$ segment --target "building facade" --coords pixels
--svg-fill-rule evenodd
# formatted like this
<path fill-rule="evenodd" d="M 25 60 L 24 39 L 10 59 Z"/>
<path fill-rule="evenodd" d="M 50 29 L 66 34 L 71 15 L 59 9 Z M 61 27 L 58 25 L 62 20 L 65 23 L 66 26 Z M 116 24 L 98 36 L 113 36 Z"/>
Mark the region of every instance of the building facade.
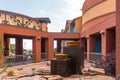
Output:
<path fill-rule="evenodd" d="M 11 12 L 1 10 L 0 13 L 0 39 L 1 43 L 0 45 L 3 46 L 3 51 L 1 49 L 0 53 L 2 54 L 3 53 L 2 58 L 0 58 L 0 62 L 1 66 L 0 67 L 3 67 L 5 63 L 4 61 L 9 62 L 7 61 L 11 61 L 11 62 L 16 60 L 16 62 L 20 62 L 20 58 L 21 59 L 23 60 L 23 39 L 31 39 L 33 44 L 32 45 L 32 55 L 34 55 L 34 62 L 38 62 L 42 60 L 43 59 L 49 60 L 54 57 L 54 40 L 60 40 L 64 39 L 69 40 L 74 39 L 72 40 L 76 39 L 76 40 L 80 39 L 79 36 L 80 35 L 76 33 L 76 34 L 57 33 L 48 32 L 47 29 L 47 23 L 50 23 L 50 19 L 48 18 L 34 18 L 19 14 Z M 15 42 L 16 46 L 15 47 L 15 54 L 14 58 L 9 57 L 9 50 L 10 38 L 15 38 Z M 19 58 L 19 56 L 22 56 L 22 57 Z M 7 58 L 7 60 L 3 60 Z"/>
<path fill-rule="evenodd" d="M 82 12 L 83 10 L 82 21 L 82 26 L 83 24 L 82 28 L 81 37 L 81 42 L 85 44 L 82 45 L 87 48 L 86 50 L 87 54 L 87 58 L 88 62 L 90 59 L 90 55 L 93 54 L 102 54 L 103 56 L 107 56 L 105 55 L 113 52 L 111 51 L 115 51 L 116 47 L 115 48 L 116 40 L 116 34 L 115 36 L 116 32 L 116 1 L 114 0 L 97 0 L 93 1 L 89 0 L 86 0 L 84 4 L 83 5 Z M 110 8 L 109 6 L 110 4 Z"/>
<path fill-rule="evenodd" d="M 116 0 L 85 0 L 85 1 L 82 8 L 82 16 L 81 21 L 78 22 L 79 25 L 77 26 L 80 28 L 76 28 L 76 32 L 79 32 L 80 34 L 80 44 L 83 48 L 84 46 L 84 50 L 87 60 L 87 61 L 92 62 L 96 61 L 100 61 L 101 56 L 103 60 L 107 60 L 107 56 L 112 54 L 116 55 L 116 24 Z M 74 26 L 70 28 L 71 34 L 73 30 L 74 33 L 75 31 L 74 27 L 75 23 L 75 20 L 78 18 L 74 19 L 73 19 L 71 23 L 71 26 Z M 118 63 L 115 64 L 117 64 L 116 70 L 118 71 L 117 74 L 120 72 L 117 69 L 119 69 L 118 67 Z M 81 27 L 80 23 L 81 24 L 82 22 L 82 27 Z"/>
<path fill-rule="evenodd" d="M 64 31 L 64 33 L 80 33 L 82 30 L 82 16 L 75 18 L 72 20 L 67 20 L 66 23 Z M 73 39 L 72 41 L 64 40 L 66 41 L 62 41 L 60 48 L 61 46 L 61 53 L 63 50 L 63 48 L 67 46 L 67 44 L 66 46 L 67 42 L 73 42 Z"/>
<path fill-rule="evenodd" d="M 100 61 L 98 60 L 102 57 L 103 60 L 107 60 L 107 56 L 112 54 L 116 55 L 116 0 L 86 0 L 83 5 L 82 10 L 83 13 L 82 18 L 82 31 L 80 35 L 81 37 L 81 46 L 83 46 L 85 50 L 85 54 L 86 54 L 88 62 L 89 61 Z"/>
<path fill-rule="evenodd" d="M 73 33 L 80 33 L 82 30 L 82 16 L 76 18 L 74 18 L 70 24 L 72 34 Z"/>
<path fill-rule="evenodd" d="M 32 39 L 33 43 L 33 53 L 35 56 L 35 62 L 37 62 L 41 61 L 43 55 L 49 60 L 54 57 L 54 40 L 57 40 L 58 47 L 58 51 L 62 51 L 61 50 L 61 41 L 63 45 L 62 46 L 63 48 L 65 45 L 65 41 L 69 41 L 71 40 L 73 41 L 80 40 L 80 44 L 83 48 L 84 46 L 84 51 L 87 57 L 88 62 L 89 61 L 93 61 L 95 60 L 94 58 L 102 55 L 104 60 L 106 60 L 106 56 L 112 53 L 114 53 L 117 55 L 116 58 L 116 73 L 117 75 L 120 74 L 120 70 L 119 66 L 120 61 L 119 60 L 119 44 L 118 44 L 120 39 L 119 38 L 119 24 L 120 26 L 119 19 L 119 10 L 120 12 L 119 3 L 120 1 L 118 0 L 117 1 L 117 9 L 116 6 L 116 0 L 85 0 L 85 1 L 82 8 L 82 12 L 83 12 L 82 16 L 66 22 L 66 25 L 65 30 L 62 31 L 62 33 L 56 33 L 48 32 L 47 29 L 47 23 L 50 23 L 50 19 L 48 18 L 34 18 L 19 14 L 5 11 L 0 11 L 0 36 L 2 40 L 2 44 L 4 48 L 5 49 L 9 50 L 9 45 L 8 47 L 9 42 L 9 38 L 15 38 L 16 40 L 16 55 L 23 55 L 22 40 L 25 39 Z M 5 57 L 4 55 L 2 60 L 1 58 L 0 61 L 5 61 L 4 60 L 4 56 Z M 4 54 L 8 55 L 10 53 L 4 53 Z M 116 8 L 117 10 L 117 15 L 116 14 Z M 117 17 L 117 21 L 116 21 L 116 17 Z M 3 66 L 4 66 L 4 62 L 3 62 Z"/>

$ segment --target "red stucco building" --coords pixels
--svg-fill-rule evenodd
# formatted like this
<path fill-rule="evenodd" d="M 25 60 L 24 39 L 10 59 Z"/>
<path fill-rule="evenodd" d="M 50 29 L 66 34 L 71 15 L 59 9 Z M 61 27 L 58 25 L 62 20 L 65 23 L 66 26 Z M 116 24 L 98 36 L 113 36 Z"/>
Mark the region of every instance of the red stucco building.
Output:
<path fill-rule="evenodd" d="M 80 44 L 83 48 L 84 46 L 84 51 L 87 57 L 87 59 L 88 61 L 95 60 L 94 57 L 101 55 L 105 57 L 109 54 L 114 53 L 112 52 L 116 53 L 116 73 L 117 75 L 120 74 L 120 70 L 119 51 L 120 53 L 119 44 L 119 25 L 120 27 L 119 18 L 120 17 L 119 15 L 120 7 L 119 9 L 120 1 L 118 0 L 117 1 L 117 9 L 116 6 L 116 0 L 85 0 L 85 1 L 82 8 L 83 15 L 80 17 L 80 23 L 79 25 L 76 21 L 77 26 L 80 26 L 80 30 L 80 33 L 78 30 L 75 24 L 75 21 L 79 18 L 76 18 L 72 21 L 77 32 L 78 33 L 65 33 L 67 32 L 57 33 L 47 32 L 47 23 L 50 23 L 50 19 L 48 18 L 33 18 L 19 14 L 5 11 L 0 11 L 0 27 L 1 27 L 0 31 L 0 35 L 3 41 L 3 46 L 8 48 L 7 44 L 9 44 L 9 38 L 16 38 L 16 55 L 21 55 L 23 54 L 22 41 L 24 39 L 32 39 L 33 43 L 33 54 L 35 55 L 35 59 L 33 59 L 37 62 L 41 61 L 41 56 L 45 54 L 41 54 L 44 53 L 46 53 L 46 58 L 49 60 L 54 57 L 54 40 L 58 40 L 58 44 L 61 44 L 61 41 L 64 40 L 80 40 Z M 59 48 L 62 46 L 58 45 L 58 49 Z M 4 57 L 3 59 L 0 61 L 3 61 Z M 104 58 L 103 58 L 104 60 L 106 59 Z M 82 28 L 81 26 L 80 25 L 82 25 Z M 117 11 L 117 15 L 116 14 Z M 116 23 L 117 21 L 117 25 Z"/>
<path fill-rule="evenodd" d="M 80 34 L 80 44 L 83 48 L 84 46 L 84 50 L 87 60 L 87 61 L 92 62 L 96 62 L 100 60 L 102 56 L 103 60 L 106 60 L 108 55 L 111 55 L 113 53 L 115 56 L 117 46 L 115 45 L 117 45 L 116 38 L 117 37 L 116 32 L 116 0 L 85 0 L 85 1 L 82 8 L 82 13 L 83 13 L 81 17 L 82 17 L 82 24 L 81 23 L 81 21 L 79 21 L 79 28 L 81 28 L 80 24 L 81 26 L 82 25 L 82 30 L 79 30 Z M 67 31 L 71 30 L 68 28 L 66 29 L 69 29 L 65 31 Z M 116 69 L 119 69 L 117 65 Z M 75 30 L 78 30 L 76 27 Z M 75 19 L 72 20 L 75 21 Z M 76 25 L 75 25 L 73 26 L 78 26 Z M 118 74 L 119 70 L 117 73 Z M 116 64 L 118 64 L 117 62 Z"/>
<path fill-rule="evenodd" d="M 115 55 L 116 51 L 116 0 L 86 0 L 83 5 L 82 10 L 83 13 L 82 18 L 82 31 L 80 35 L 81 35 L 81 47 L 82 45 L 85 49 L 86 54 L 87 56 L 87 60 L 90 61 L 98 61 L 98 59 L 102 57 L 105 61 L 106 60 L 108 55 L 113 54 Z"/>
<path fill-rule="evenodd" d="M 88 48 L 86 49 L 87 55 L 87 59 L 90 60 L 90 54 L 94 54 L 95 53 L 97 55 L 96 53 L 101 54 L 105 56 L 110 53 L 117 48 L 115 46 L 116 38 L 116 12 L 115 14 L 116 8 L 116 1 L 114 0 L 96 0 L 94 1 L 90 0 L 86 0 L 84 4 L 83 3 L 83 8 L 82 23 L 83 27 L 82 25 L 81 40 L 81 42 L 84 43 L 84 47 Z M 111 5 L 110 6 L 110 7 L 107 6 Z"/>
<path fill-rule="evenodd" d="M 16 56 L 19 55 L 23 55 L 23 39 L 31 39 L 33 43 L 32 50 L 33 48 L 32 52 L 32 55 L 34 55 L 34 61 L 37 62 L 41 61 L 41 58 L 44 56 L 45 59 L 49 60 L 54 57 L 54 40 L 71 40 L 71 39 L 73 40 L 80 39 L 79 37 L 80 34 L 75 33 L 77 34 L 69 33 L 71 34 L 61 33 L 57 33 L 47 32 L 47 23 L 50 23 L 50 19 L 48 18 L 34 18 L 19 14 L 10 12 L 4 11 L 1 10 L 0 13 L 0 36 L 2 40 L 2 44 L 4 49 L 4 57 L 0 60 L 2 64 L 1 63 L 1 67 L 4 66 L 4 62 L 3 62 L 6 56 L 9 56 L 9 46 L 10 40 L 8 39 L 13 38 L 15 38 L 16 47 L 15 52 Z"/>

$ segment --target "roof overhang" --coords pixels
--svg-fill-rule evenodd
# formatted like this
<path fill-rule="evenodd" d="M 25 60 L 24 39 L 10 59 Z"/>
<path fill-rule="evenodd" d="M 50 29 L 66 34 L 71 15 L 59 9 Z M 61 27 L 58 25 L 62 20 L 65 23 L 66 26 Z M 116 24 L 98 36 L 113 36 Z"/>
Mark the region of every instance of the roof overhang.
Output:
<path fill-rule="evenodd" d="M 48 18 L 34 18 L 37 20 L 42 23 L 51 23 L 50 19 Z"/>

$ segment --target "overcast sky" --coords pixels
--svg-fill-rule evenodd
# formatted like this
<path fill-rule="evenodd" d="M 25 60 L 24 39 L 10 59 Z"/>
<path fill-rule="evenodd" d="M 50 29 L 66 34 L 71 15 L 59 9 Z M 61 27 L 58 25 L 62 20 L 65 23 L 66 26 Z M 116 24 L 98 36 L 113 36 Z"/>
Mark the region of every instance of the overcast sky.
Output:
<path fill-rule="evenodd" d="M 72 19 L 82 15 L 82 12 L 81 11 L 83 3 L 86 0 L 0 0 L 0 9 L 3 10 L 9 11 L 13 12 L 18 13 L 32 17 L 49 17 L 51 21 L 51 24 L 48 25 L 48 31 L 51 32 L 60 32 L 62 28 L 63 29 L 65 28 L 66 20 L 72 20 Z M 30 40 L 24 40 L 23 43 L 23 47 L 28 49 L 32 49 L 32 41 Z M 15 43 L 15 42 L 12 38 L 11 43 Z"/>
<path fill-rule="evenodd" d="M 66 21 L 66 20 L 70 20 L 74 18 L 82 15 L 82 12 L 81 11 L 83 3 L 86 0 L 0 0 L 0 9 L 3 10 L 9 11 L 22 14 L 32 17 L 49 17 L 51 21 L 51 24 L 48 25 L 48 31 L 51 32 L 60 32 L 62 28 L 63 29 L 64 29 Z"/>

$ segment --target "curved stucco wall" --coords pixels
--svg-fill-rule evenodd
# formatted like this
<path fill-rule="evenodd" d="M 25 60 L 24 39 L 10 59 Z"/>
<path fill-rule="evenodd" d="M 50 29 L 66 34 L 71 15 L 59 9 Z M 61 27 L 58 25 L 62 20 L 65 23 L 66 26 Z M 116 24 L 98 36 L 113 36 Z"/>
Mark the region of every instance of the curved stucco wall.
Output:
<path fill-rule="evenodd" d="M 85 0 L 84 4 L 83 5 L 82 10 L 83 14 L 88 10 L 99 3 L 103 2 L 104 1 L 106 0 Z"/>
<path fill-rule="evenodd" d="M 89 21 L 101 16 L 106 14 L 111 13 L 116 11 L 116 0 L 108 0 L 104 1 L 94 6 L 88 10 L 83 14 L 82 21 L 82 25 L 87 24 L 88 21 L 89 23 Z M 84 4 L 85 4 L 85 3 L 84 2 Z M 84 26 L 83 25 L 83 27 L 84 27 Z"/>
<path fill-rule="evenodd" d="M 83 25 L 82 31 L 84 31 L 90 28 L 95 27 L 107 20 L 113 17 L 114 15 L 115 17 L 115 12 L 113 13 L 107 14 L 104 16 L 102 16 L 98 18 L 92 20 Z M 107 27 L 107 22 L 106 25 Z"/>

